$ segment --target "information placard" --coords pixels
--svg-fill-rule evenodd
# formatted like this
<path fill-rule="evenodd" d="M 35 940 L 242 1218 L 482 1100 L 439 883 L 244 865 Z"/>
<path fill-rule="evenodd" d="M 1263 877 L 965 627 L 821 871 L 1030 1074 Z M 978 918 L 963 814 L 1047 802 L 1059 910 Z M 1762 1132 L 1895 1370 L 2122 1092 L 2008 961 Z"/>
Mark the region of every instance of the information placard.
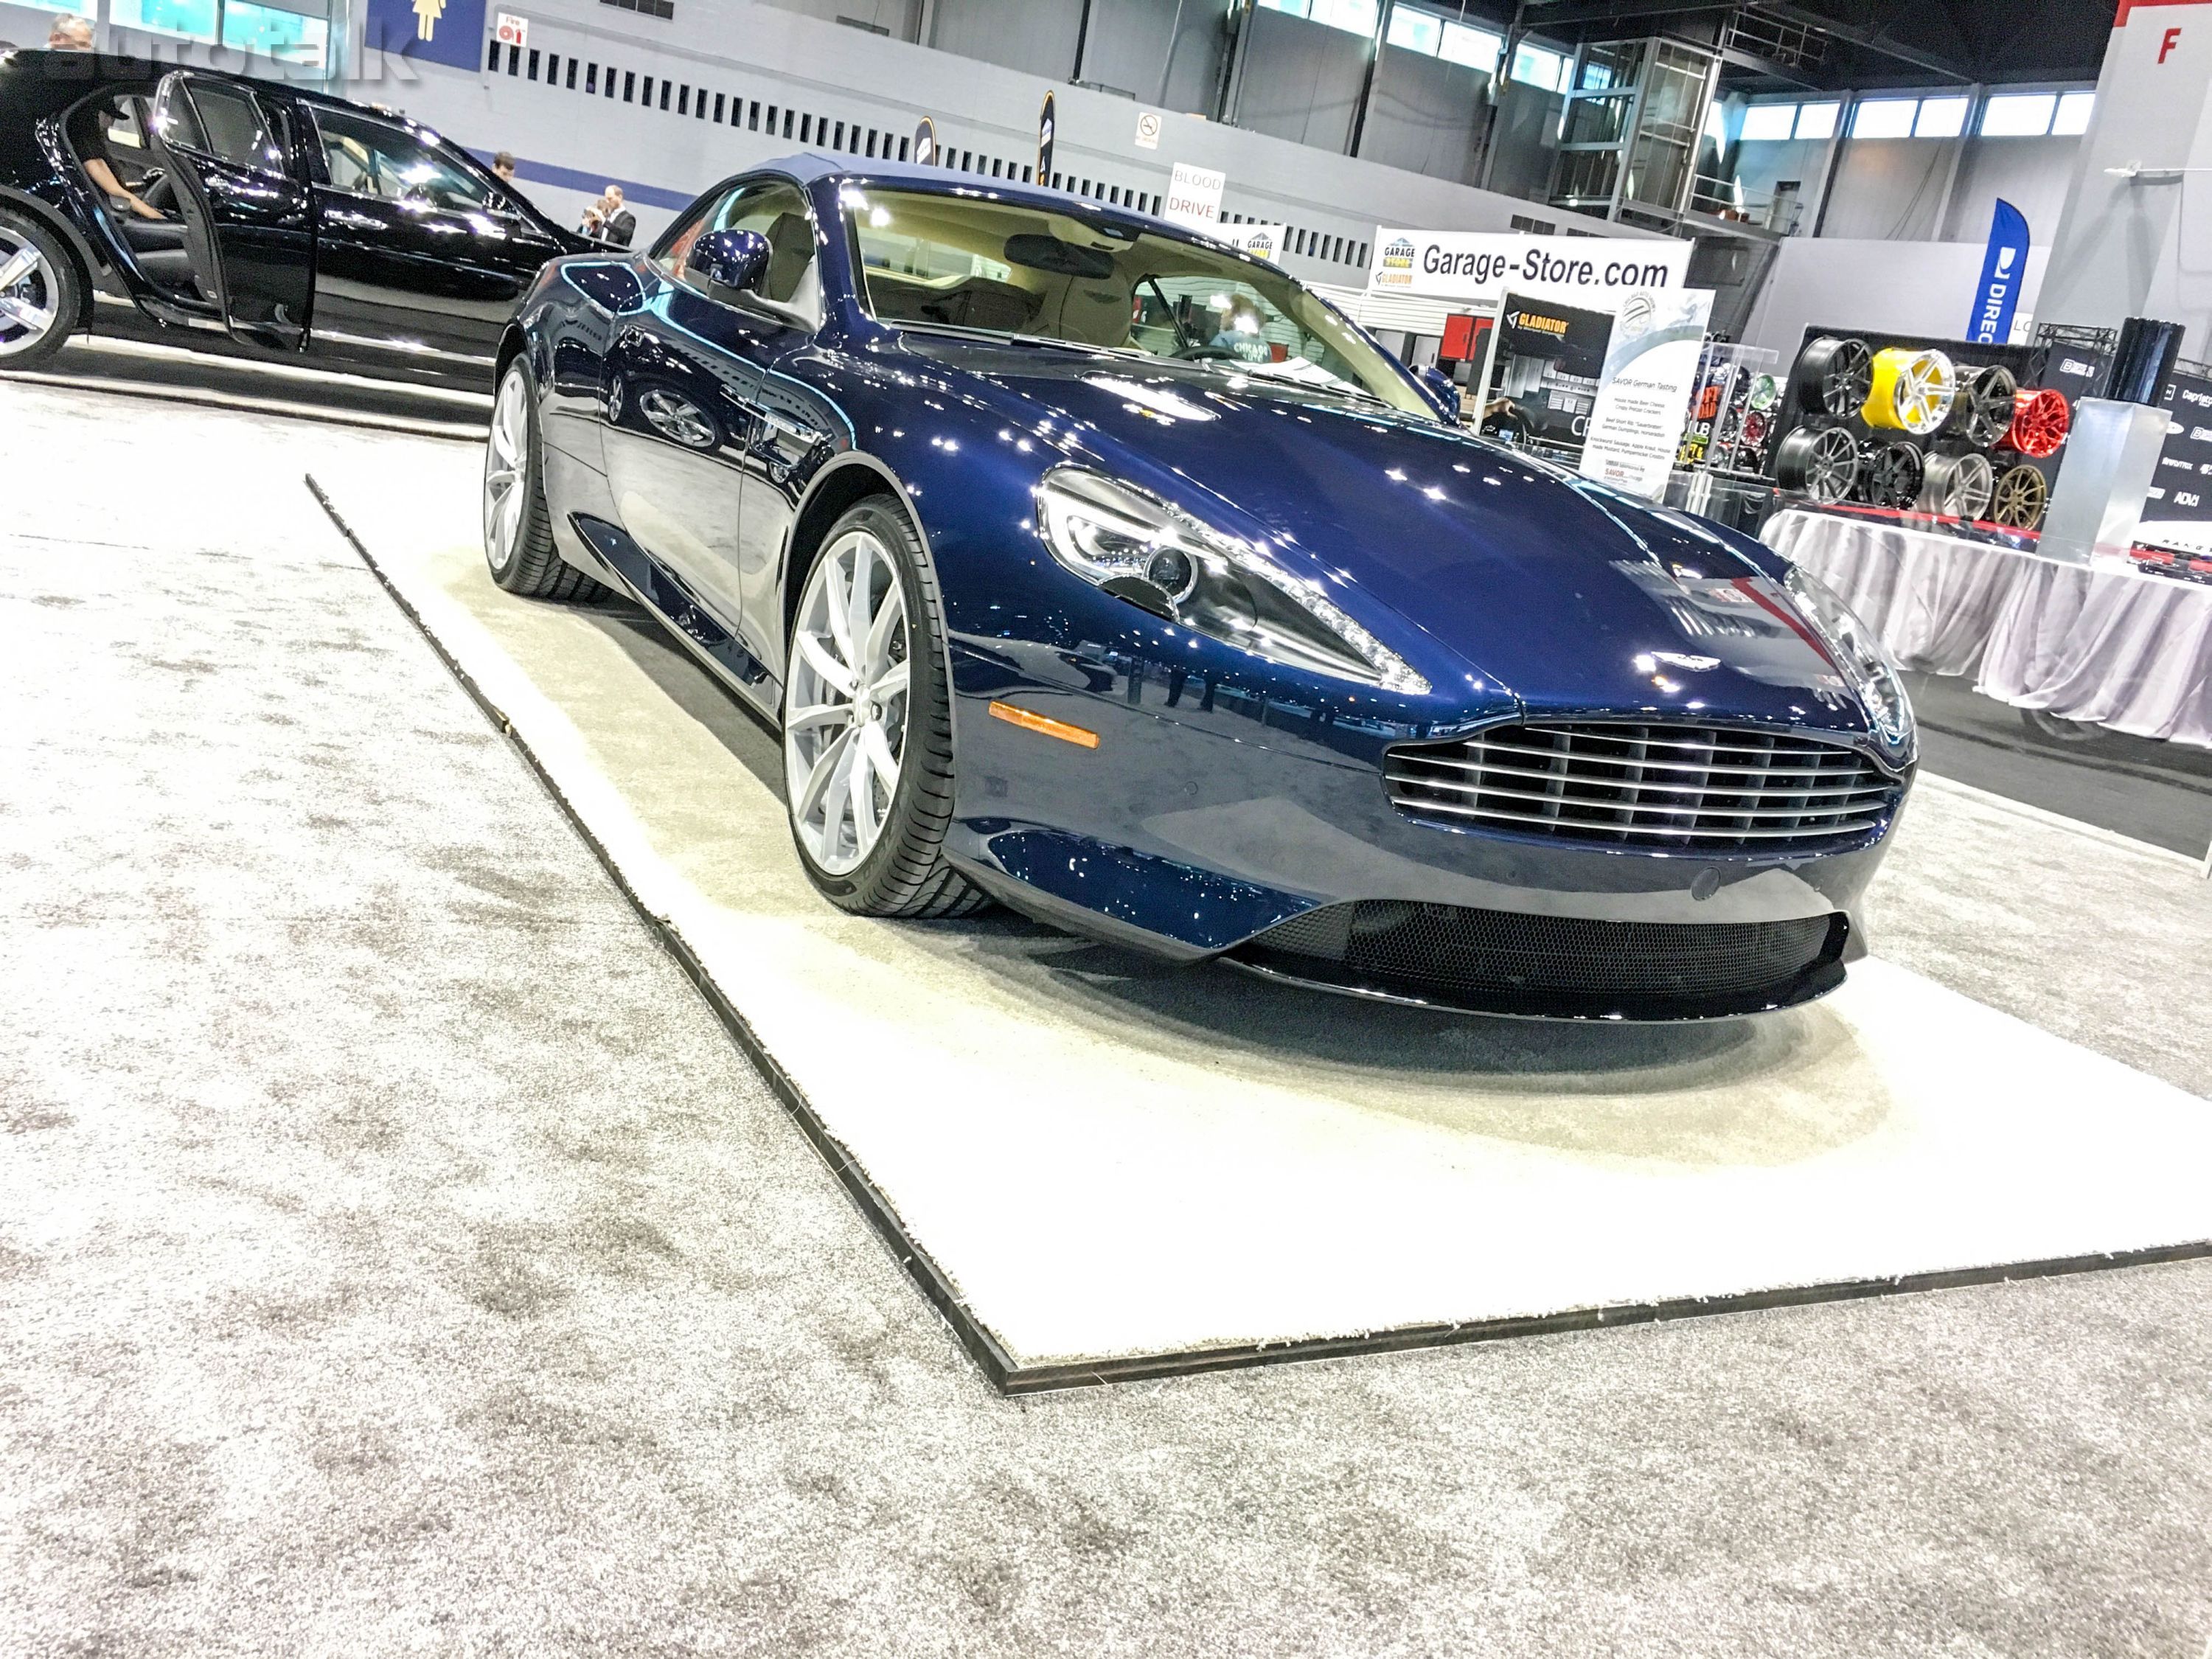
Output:
<path fill-rule="evenodd" d="M 1713 298 L 1711 289 L 1633 290 L 1620 297 L 1578 465 L 1583 476 L 1651 500 L 1662 499 L 1690 410 Z"/>

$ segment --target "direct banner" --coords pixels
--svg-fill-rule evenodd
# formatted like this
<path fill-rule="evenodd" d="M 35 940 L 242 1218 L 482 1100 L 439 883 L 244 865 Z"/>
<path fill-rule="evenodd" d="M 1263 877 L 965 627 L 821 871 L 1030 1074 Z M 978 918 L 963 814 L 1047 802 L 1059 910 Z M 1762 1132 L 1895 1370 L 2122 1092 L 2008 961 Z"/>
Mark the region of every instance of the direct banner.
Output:
<path fill-rule="evenodd" d="M 1376 231 L 1368 281 L 1369 292 L 1497 304 L 1508 289 L 1589 295 L 1591 301 L 1632 290 L 1681 288 L 1693 248 L 1689 241 L 1541 236 L 1516 233 L 1425 232 L 1385 228 Z"/>
<path fill-rule="evenodd" d="M 1662 498 L 1680 443 L 1698 373 L 1713 298 L 1711 290 L 1682 289 L 1630 292 L 1621 300 L 1599 379 L 1579 465 L 1580 472 L 1592 479 L 1655 501 Z"/>
<path fill-rule="evenodd" d="M 2000 198 L 1996 203 L 1984 266 L 1965 337 L 1978 343 L 2008 343 L 2013 320 L 2026 270 L 2029 245 L 2029 229 L 2024 216 L 2014 205 Z"/>

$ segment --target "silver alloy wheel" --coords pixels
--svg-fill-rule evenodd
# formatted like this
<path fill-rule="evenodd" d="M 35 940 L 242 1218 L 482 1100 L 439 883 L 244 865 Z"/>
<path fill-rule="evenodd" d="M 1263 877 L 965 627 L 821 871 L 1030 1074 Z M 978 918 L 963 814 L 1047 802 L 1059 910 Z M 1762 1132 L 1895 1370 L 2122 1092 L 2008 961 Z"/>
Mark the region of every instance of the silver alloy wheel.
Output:
<path fill-rule="evenodd" d="M 856 529 L 841 538 L 816 562 L 800 600 L 786 684 L 784 731 L 787 798 L 795 830 L 813 863 L 825 874 L 842 877 L 857 868 L 875 847 L 896 799 L 907 733 L 910 636 L 903 591 L 890 554 L 872 533 Z"/>
<path fill-rule="evenodd" d="M 0 227 L 0 360 L 29 350 L 46 337 L 55 325 L 59 286 L 36 246 Z"/>
<path fill-rule="evenodd" d="M 504 377 L 496 398 L 486 447 L 483 496 L 483 535 L 487 555 L 494 568 L 503 571 L 514 561 L 529 483 L 528 385 L 519 364 Z"/>

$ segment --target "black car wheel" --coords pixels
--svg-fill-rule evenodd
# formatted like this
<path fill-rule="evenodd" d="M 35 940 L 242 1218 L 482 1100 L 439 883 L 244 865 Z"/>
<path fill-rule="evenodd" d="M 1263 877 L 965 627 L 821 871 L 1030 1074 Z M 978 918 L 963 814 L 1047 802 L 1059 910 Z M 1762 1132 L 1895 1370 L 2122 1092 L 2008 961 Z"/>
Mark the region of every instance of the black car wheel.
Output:
<path fill-rule="evenodd" d="M 0 212 L 0 370 L 28 368 L 58 354 L 76 326 L 84 304 L 81 278 L 68 249 L 46 228 L 22 216 Z"/>
<path fill-rule="evenodd" d="M 535 392 L 526 359 L 517 356 L 501 380 L 486 446 L 483 495 L 483 545 L 494 581 L 504 590 L 527 597 L 590 603 L 607 595 L 605 586 L 562 561 L 554 545 L 550 513 L 544 489 L 542 458 Z"/>
<path fill-rule="evenodd" d="M 921 541 L 900 509 L 885 497 L 860 501 L 830 529 L 805 576 L 788 641 L 783 714 L 787 813 L 802 863 L 817 890 L 843 909 L 870 915 L 926 919 L 964 914 L 987 901 L 945 861 L 942 847 L 953 808 L 953 763 L 941 601 Z"/>

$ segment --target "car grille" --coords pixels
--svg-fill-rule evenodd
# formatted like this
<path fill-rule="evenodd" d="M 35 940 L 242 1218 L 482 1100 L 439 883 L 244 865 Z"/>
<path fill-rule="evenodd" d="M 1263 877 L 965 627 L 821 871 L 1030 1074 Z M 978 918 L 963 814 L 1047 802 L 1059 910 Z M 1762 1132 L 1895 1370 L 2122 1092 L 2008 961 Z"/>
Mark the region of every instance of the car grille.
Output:
<path fill-rule="evenodd" d="M 1385 756 L 1385 786 L 1393 802 L 1406 813 L 1488 823 L 1580 842 L 1709 850 L 1783 850 L 1869 838 L 1879 832 L 1897 805 L 1902 786 L 1855 749 L 1798 734 L 1691 726 L 1591 723 L 1494 726 L 1462 741 L 1395 745 Z"/>
<path fill-rule="evenodd" d="M 1344 987 L 1432 998 L 1508 1012 L 1655 1015 L 1745 1012 L 1818 994 L 1839 982 L 1847 925 L 1840 915 L 1743 923 L 1658 923 L 1545 915 L 1397 901 L 1357 901 L 1320 907 L 1259 933 L 1237 952 L 1248 963 Z"/>

